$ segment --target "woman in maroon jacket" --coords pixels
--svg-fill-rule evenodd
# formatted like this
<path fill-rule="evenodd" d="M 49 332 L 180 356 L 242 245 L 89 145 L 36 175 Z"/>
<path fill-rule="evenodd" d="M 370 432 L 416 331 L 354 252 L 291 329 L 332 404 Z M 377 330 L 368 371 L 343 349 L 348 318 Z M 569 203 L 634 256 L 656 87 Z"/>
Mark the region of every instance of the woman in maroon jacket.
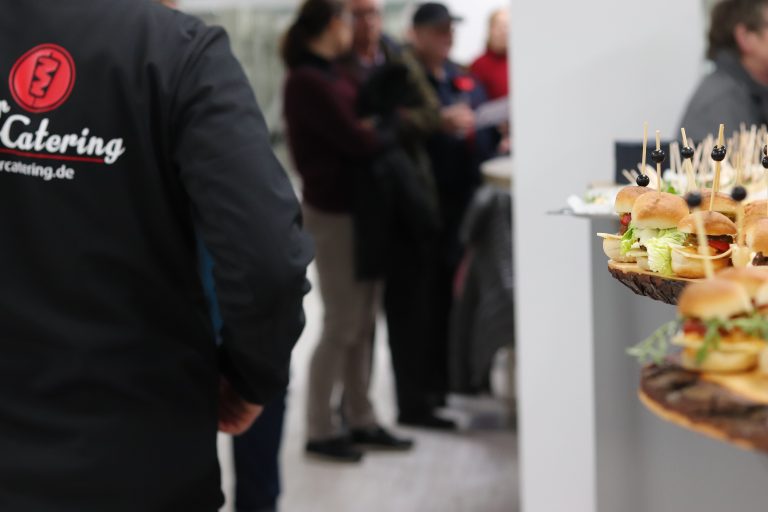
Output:
<path fill-rule="evenodd" d="M 305 225 L 315 240 L 319 286 L 324 304 L 324 323 L 321 337 L 313 356 L 309 376 L 307 453 L 341 461 L 358 462 L 363 456 L 357 444 L 389 449 L 409 449 L 410 442 L 397 439 L 380 427 L 368 397 L 372 341 L 375 329 L 376 287 L 374 283 L 356 280 L 354 273 L 352 208 L 354 175 L 382 148 L 385 138 L 374 127 L 374 123 L 360 121 L 355 113 L 356 89 L 337 70 L 333 62 L 352 47 L 352 16 L 340 0 L 306 0 L 283 42 L 282 56 L 289 70 L 284 92 L 285 112 L 289 142 L 294 162 L 303 180 Z M 351 435 L 343 435 L 335 418 L 337 407 L 332 404 L 334 389 L 340 382 L 344 387 L 344 415 Z"/>

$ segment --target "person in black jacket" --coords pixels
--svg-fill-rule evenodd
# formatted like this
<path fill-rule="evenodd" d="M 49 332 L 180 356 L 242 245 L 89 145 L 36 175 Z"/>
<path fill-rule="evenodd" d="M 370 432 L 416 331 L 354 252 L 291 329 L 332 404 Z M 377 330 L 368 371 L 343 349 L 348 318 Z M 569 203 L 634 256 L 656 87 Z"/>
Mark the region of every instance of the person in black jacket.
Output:
<path fill-rule="evenodd" d="M 712 8 L 709 23 L 708 43 L 706 56 L 714 65 L 713 71 L 702 79 L 689 101 L 681 122 L 681 127 L 686 129 L 688 137 L 700 142 L 715 131 L 722 122 L 729 131 L 737 129 L 742 124 L 759 126 L 768 123 L 768 0 L 719 0 Z"/>
<path fill-rule="evenodd" d="M 443 366 L 436 366 L 430 376 L 431 388 L 437 403 L 444 401 L 448 390 L 448 357 L 450 313 L 453 307 L 454 281 L 465 250 L 459 236 L 460 226 L 470 203 L 481 181 L 480 163 L 496 155 L 499 138 L 494 128 L 476 128 L 475 110 L 488 99 L 482 85 L 465 70 L 448 58 L 453 44 L 454 25 L 459 21 L 442 3 L 429 2 L 419 5 L 413 16 L 412 36 L 415 54 L 420 61 L 441 104 L 443 128 L 431 136 L 427 144 L 440 202 L 443 226 L 438 243 L 439 256 L 434 261 L 429 303 L 433 306 L 433 323 L 430 333 L 433 359 L 441 362 Z"/>
<path fill-rule="evenodd" d="M 342 62 L 346 73 L 358 89 L 358 113 L 362 118 L 374 117 L 392 121 L 398 132 L 397 144 L 370 160 L 364 172 L 358 173 L 355 195 L 355 260 L 357 275 L 362 279 L 383 281 L 389 344 L 395 379 L 399 423 L 410 426 L 449 429 L 454 427 L 453 422 L 435 415 L 431 374 L 442 373 L 446 363 L 429 341 L 433 310 L 429 295 L 431 283 L 430 271 L 436 257 L 436 241 L 441 225 L 437 192 L 426 147 L 427 140 L 442 127 L 440 103 L 421 65 L 411 51 L 383 34 L 380 7 L 376 0 L 351 0 L 349 4 L 355 20 L 353 50 Z"/>
<path fill-rule="evenodd" d="M 232 55 L 225 32 L 146 0 L 96 0 L 16 2 L 0 0 L 5 15 L 0 25 L 0 141 L 0 266 L 3 272 L 0 309 L 0 510 L 46 512 L 214 512 L 222 503 L 216 447 L 216 430 L 237 434 L 248 428 L 263 406 L 286 389 L 291 350 L 303 327 L 302 299 L 308 288 L 305 270 L 312 257 L 311 243 L 301 227 L 301 212 L 290 182 L 272 153 L 266 128 L 242 69 Z M 220 349 L 215 344 L 199 273 L 195 246 L 198 236 L 211 253 L 224 328 Z"/>

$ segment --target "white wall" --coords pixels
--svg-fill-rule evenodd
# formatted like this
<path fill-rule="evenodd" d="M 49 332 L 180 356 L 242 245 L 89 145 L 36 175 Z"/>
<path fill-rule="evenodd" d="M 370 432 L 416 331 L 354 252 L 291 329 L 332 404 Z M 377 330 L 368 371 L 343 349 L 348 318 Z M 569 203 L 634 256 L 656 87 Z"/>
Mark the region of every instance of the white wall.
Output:
<path fill-rule="evenodd" d="M 583 191 L 588 182 L 613 178 L 613 142 L 617 139 L 638 139 L 645 119 L 665 136 L 674 136 L 683 108 L 701 70 L 702 43 L 699 0 L 664 1 L 594 0 L 541 2 L 511 0 L 515 151 L 515 248 L 517 285 L 521 455 L 523 512 L 589 512 L 595 510 L 595 424 L 593 414 L 592 296 L 589 251 L 595 240 L 584 220 L 547 216 L 545 212 L 562 207 L 567 194 Z"/>

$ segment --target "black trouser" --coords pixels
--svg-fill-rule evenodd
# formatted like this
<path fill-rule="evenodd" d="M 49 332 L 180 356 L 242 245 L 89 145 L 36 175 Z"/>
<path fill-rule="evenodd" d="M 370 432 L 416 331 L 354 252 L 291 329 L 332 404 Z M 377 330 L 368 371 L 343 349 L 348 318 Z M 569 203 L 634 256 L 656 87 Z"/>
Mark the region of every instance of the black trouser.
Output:
<path fill-rule="evenodd" d="M 279 459 L 286 405 L 284 395 L 266 406 L 261 416 L 245 434 L 234 438 L 234 457 L 236 476 L 236 512 L 254 512 L 275 509 L 281 491 Z"/>
<path fill-rule="evenodd" d="M 384 298 L 384 307 L 388 326 L 389 342 L 396 385 L 397 398 L 400 415 L 422 414 L 431 412 L 439 398 L 446 377 L 447 357 L 447 337 L 441 344 L 433 331 L 435 314 L 440 308 L 435 308 L 433 292 L 438 275 L 430 256 L 434 249 L 416 244 L 401 244 L 397 248 L 393 264 L 386 279 Z"/>

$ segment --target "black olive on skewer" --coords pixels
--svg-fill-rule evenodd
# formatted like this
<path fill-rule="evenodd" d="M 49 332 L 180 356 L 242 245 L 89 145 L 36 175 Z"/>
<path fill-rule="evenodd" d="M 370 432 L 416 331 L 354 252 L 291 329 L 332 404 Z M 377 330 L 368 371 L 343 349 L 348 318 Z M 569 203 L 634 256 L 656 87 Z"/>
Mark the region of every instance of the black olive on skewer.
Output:
<path fill-rule="evenodd" d="M 648 175 L 640 174 L 642 175 L 637 176 L 636 181 L 637 185 L 641 187 L 647 187 L 650 183 L 650 179 Z"/>
<path fill-rule="evenodd" d="M 747 193 L 746 189 L 742 186 L 738 185 L 739 186 L 734 187 L 731 193 L 732 199 L 739 202 L 743 201 L 747 197 Z"/>
<path fill-rule="evenodd" d="M 651 160 L 656 164 L 660 164 L 664 162 L 666 158 L 666 155 L 664 151 L 660 149 L 658 149 L 651 152 Z"/>
<path fill-rule="evenodd" d="M 695 153 L 694 149 L 688 146 L 685 146 L 681 148 L 681 155 L 683 159 L 693 159 Z"/>
<path fill-rule="evenodd" d="M 689 207 L 692 209 L 698 208 L 702 202 L 702 195 L 698 192 L 690 192 L 684 197 Z"/>
<path fill-rule="evenodd" d="M 768 156 L 764 156 L 761 161 L 762 165 L 765 169 L 768 169 Z"/>
<path fill-rule="evenodd" d="M 714 161 L 721 162 L 725 159 L 727 154 L 727 150 L 725 146 L 716 145 L 712 151 L 711 156 Z"/>

